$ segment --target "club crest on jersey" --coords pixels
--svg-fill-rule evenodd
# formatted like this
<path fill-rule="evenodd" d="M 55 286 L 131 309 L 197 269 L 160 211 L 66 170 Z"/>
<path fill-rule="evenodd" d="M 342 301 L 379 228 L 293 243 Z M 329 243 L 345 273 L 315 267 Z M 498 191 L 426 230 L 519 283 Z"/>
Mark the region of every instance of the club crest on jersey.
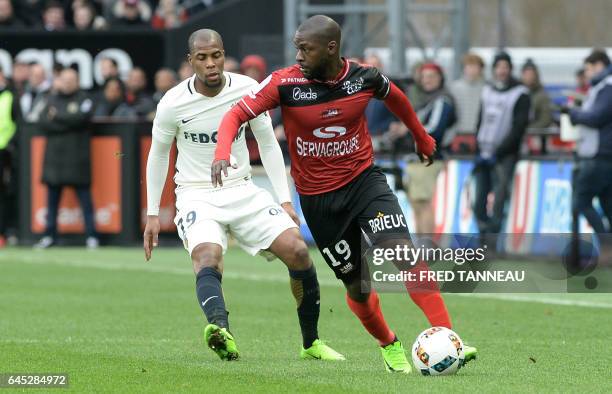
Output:
<path fill-rule="evenodd" d="M 362 90 L 364 82 L 364 79 L 361 77 L 354 81 L 346 80 L 343 84 L 341 89 L 345 90 L 348 95 L 351 95 L 358 92 Z"/>
<path fill-rule="evenodd" d="M 325 110 L 321 113 L 321 117 L 324 119 L 335 117 L 340 115 L 341 114 L 341 110 L 337 108 L 330 108 Z"/>
<path fill-rule="evenodd" d="M 309 101 L 316 100 L 318 95 L 310 87 L 308 91 L 304 91 L 299 87 L 295 87 L 293 90 L 292 94 L 293 100 L 298 101 L 304 100 Z"/>

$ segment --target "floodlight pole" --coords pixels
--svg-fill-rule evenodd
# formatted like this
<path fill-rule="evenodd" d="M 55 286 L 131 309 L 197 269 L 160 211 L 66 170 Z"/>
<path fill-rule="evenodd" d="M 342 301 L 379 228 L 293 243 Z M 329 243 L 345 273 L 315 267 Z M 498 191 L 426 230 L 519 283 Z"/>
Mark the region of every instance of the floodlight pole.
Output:
<path fill-rule="evenodd" d="M 507 45 L 506 21 L 506 0 L 498 0 L 498 50 L 501 51 L 505 49 Z"/>
<path fill-rule="evenodd" d="M 469 27 L 470 25 L 470 15 L 469 0 L 454 0 L 454 8 L 451 19 L 452 27 L 452 43 L 454 56 L 453 57 L 453 64 L 452 75 L 454 79 L 459 78 L 462 73 L 462 57 L 469 51 L 470 43 L 469 39 L 470 35 Z"/>
<path fill-rule="evenodd" d="M 389 25 L 389 43 L 391 55 L 391 61 L 389 67 L 389 73 L 392 75 L 400 75 L 407 71 L 406 64 L 406 57 L 405 52 L 406 48 L 405 37 L 404 33 L 405 29 L 407 15 L 406 14 L 405 1 L 401 0 L 387 0 L 387 18 Z"/>
<path fill-rule="evenodd" d="M 295 51 L 293 42 L 293 38 L 298 26 L 298 15 L 297 11 L 298 7 L 298 0 L 284 0 L 284 17 L 283 21 L 284 27 L 284 57 L 286 66 L 291 65 L 295 63 Z"/>

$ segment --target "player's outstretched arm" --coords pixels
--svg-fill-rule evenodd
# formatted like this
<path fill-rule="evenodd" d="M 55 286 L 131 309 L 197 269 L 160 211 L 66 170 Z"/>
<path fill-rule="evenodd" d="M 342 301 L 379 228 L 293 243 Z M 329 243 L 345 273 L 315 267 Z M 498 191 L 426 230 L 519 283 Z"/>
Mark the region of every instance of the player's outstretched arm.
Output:
<path fill-rule="evenodd" d="M 238 132 L 239 128 L 242 124 L 279 105 L 280 100 L 276 83 L 278 78 L 277 73 L 271 73 L 264 81 L 257 85 L 253 79 L 254 86 L 253 91 L 244 97 L 226 113 L 220 124 L 217 136 L 217 145 L 215 153 L 215 157 L 211 169 L 211 180 L 213 187 L 222 186 L 222 173 L 227 177 L 227 168 L 230 162 L 231 145 Z"/>
<path fill-rule="evenodd" d="M 146 175 L 147 195 L 147 221 L 143 237 L 143 244 L 146 261 L 150 260 L 153 248 L 158 246 L 158 235 L 160 230 L 159 217 L 159 207 L 164 184 L 167 176 L 169 163 L 169 156 L 171 147 L 171 143 L 167 143 L 160 141 L 154 136 L 148 158 L 147 163 Z"/>
<path fill-rule="evenodd" d="M 298 226 L 299 224 L 299 218 L 292 205 L 291 196 L 288 185 L 282 151 L 276 138 L 270 117 L 266 112 L 249 122 L 255 138 L 258 144 L 261 160 L 272 185 L 278 200 L 281 205 Z"/>
<path fill-rule="evenodd" d="M 398 117 L 409 129 L 412 133 L 415 141 L 417 153 L 422 161 L 427 161 L 427 165 L 433 164 L 433 155 L 436 149 L 435 139 L 429 135 L 419 120 L 411 104 L 406 96 L 395 84 L 391 83 L 390 91 L 384 102 L 388 109 Z"/>
<path fill-rule="evenodd" d="M 227 169 L 230 165 L 230 160 L 231 146 L 236 136 L 241 125 L 245 122 L 252 118 L 239 107 L 239 105 L 235 105 L 232 109 L 225 114 L 218 129 L 217 140 L 217 144 L 215 152 L 215 156 L 211 168 L 211 180 L 213 187 L 223 186 L 222 173 L 226 178 L 229 174 Z"/>

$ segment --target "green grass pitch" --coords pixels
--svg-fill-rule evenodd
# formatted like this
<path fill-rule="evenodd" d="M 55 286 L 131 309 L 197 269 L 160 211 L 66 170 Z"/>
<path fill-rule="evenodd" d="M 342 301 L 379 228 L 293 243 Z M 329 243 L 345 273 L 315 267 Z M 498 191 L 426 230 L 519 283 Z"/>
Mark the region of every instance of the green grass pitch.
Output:
<path fill-rule="evenodd" d="M 70 392 L 326 392 L 417 392 L 432 393 L 455 392 L 612 392 L 612 295 L 513 295 L 471 296 L 447 295 L 446 299 L 456 330 L 465 341 L 479 348 L 481 357 L 454 376 L 440 378 L 386 373 L 378 348 L 345 305 L 343 291 L 317 252 L 313 250 L 322 287 L 320 336 L 349 359 L 341 364 L 299 360 L 300 337 L 294 301 L 290 294 L 286 269 L 278 260 L 272 262 L 250 257 L 238 249 L 230 249 L 225 258 L 224 290 L 230 315 L 230 322 L 242 356 L 239 362 L 222 362 L 203 344 L 202 335 L 205 320 L 195 298 L 194 279 L 187 253 L 183 249 L 162 247 L 155 250 L 152 262 L 146 263 L 140 249 L 105 248 L 92 252 L 74 248 L 60 248 L 44 251 L 16 248 L 0 249 L 0 372 L 67 372 L 70 376 Z M 406 294 L 381 294 L 383 310 L 388 321 L 408 350 L 417 334 L 427 327 L 425 318 Z"/>

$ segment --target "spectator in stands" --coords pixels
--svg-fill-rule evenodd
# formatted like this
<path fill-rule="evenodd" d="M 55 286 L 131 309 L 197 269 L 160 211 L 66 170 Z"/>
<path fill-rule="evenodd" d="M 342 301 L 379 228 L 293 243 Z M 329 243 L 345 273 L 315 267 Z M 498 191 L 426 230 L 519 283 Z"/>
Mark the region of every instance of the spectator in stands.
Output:
<path fill-rule="evenodd" d="M 12 88 L 18 98 L 23 94 L 26 87 L 30 72 L 30 66 L 26 63 L 17 59 L 13 63 L 11 81 Z"/>
<path fill-rule="evenodd" d="M 94 15 L 94 11 L 92 7 L 88 5 L 77 5 L 73 10 L 73 24 L 76 29 L 80 31 L 91 30 L 93 29 Z"/>
<path fill-rule="evenodd" d="M 22 21 L 16 17 L 13 6 L 10 0 L 0 0 L 0 29 L 5 28 L 16 28 L 25 27 Z"/>
<path fill-rule="evenodd" d="M 175 73 L 172 69 L 166 68 L 162 68 L 156 72 L 154 80 L 155 88 L 155 92 L 153 95 L 153 100 L 156 106 L 157 105 L 165 93 L 173 87 L 178 83 L 176 71 Z"/>
<path fill-rule="evenodd" d="M 240 65 L 241 73 L 250 77 L 254 79 L 259 82 L 263 81 L 267 76 L 267 64 L 265 60 L 262 56 L 258 55 L 249 55 L 244 57 Z"/>
<path fill-rule="evenodd" d="M 45 106 L 51 89 L 51 80 L 47 75 L 45 68 L 40 63 L 35 63 L 30 66 L 28 81 L 23 94 L 20 99 L 21 111 L 25 120 L 29 122 L 37 122 L 41 113 Z"/>
<path fill-rule="evenodd" d="M 236 58 L 230 56 L 226 56 L 225 59 L 224 67 L 224 71 L 236 73 L 241 73 L 240 67 L 240 63 L 238 62 Z"/>
<path fill-rule="evenodd" d="M 420 107 L 424 100 L 424 94 L 421 83 L 421 68 L 424 63 L 422 62 L 418 62 L 413 65 L 411 76 L 411 80 L 409 85 L 406 91 L 406 93 L 411 103 L 415 107 Z"/>
<path fill-rule="evenodd" d="M 110 77 L 105 82 L 102 89 L 102 95 L 95 107 L 94 116 L 97 117 L 105 117 L 114 118 L 117 120 L 136 120 L 138 117 L 134 109 L 129 106 L 126 101 L 126 91 L 125 86 L 119 78 L 115 77 Z"/>
<path fill-rule="evenodd" d="M 0 207 L 0 249 L 5 245 L 5 240 L 7 225 L 9 201 L 9 191 L 10 180 L 6 178 L 5 174 L 10 174 L 12 179 L 14 174 L 11 170 L 10 163 L 16 152 L 16 141 L 15 134 L 17 130 L 17 123 L 20 118 L 20 107 L 17 99 L 14 93 L 10 88 L 9 81 L 0 66 L 0 176 Z"/>
<path fill-rule="evenodd" d="M 577 70 L 575 75 L 576 79 L 576 92 L 580 94 L 581 96 L 585 96 L 588 92 L 589 88 L 590 87 L 589 82 L 585 75 L 585 71 L 584 68 L 582 68 Z"/>
<path fill-rule="evenodd" d="M 463 57 L 463 76 L 451 84 L 450 90 L 455 100 L 457 115 L 457 122 L 454 129 L 460 132 L 469 132 L 476 133 L 476 127 L 478 120 L 480 98 L 485 82 L 483 75 L 484 61 L 480 56 L 470 53 Z"/>
<path fill-rule="evenodd" d="M 73 11 L 73 23 L 76 29 L 81 31 L 88 30 L 98 30 L 106 28 L 106 22 L 103 17 L 97 15 L 94 7 L 88 3 L 83 4 L 78 4 L 74 6 Z"/>
<path fill-rule="evenodd" d="M 146 75 L 143 69 L 139 67 L 135 67 L 129 72 L 126 84 L 127 93 L 126 97 L 128 105 L 134 110 L 139 117 L 145 117 L 152 112 L 155 111 L 155 105 L 151 96 L 147 91 L 147 80 Z"/>
<path fill-rule="evenodd" d="M 608 225 L 612 227 L 612 67 L 610 59 L 604 50 L 594 50 L 584 61 L 586 79 L 590 80 L 591 87 L 585 100 L 580 108 L 569 109 L 565 107 L 561 111 L 569 113 L 572 123 L 578 125 L 579 137 L 577 145 L 577 172 L 574 180 L 573 203 L 573 211 L 584 215 L 590 224 L 597 233 L 612 232 L 612 228 L 606 230 L 600 215 L 593 207 L 593 198 L 598 197 L 603 211 L 608 221 Z"/>
<path fill-rule="evenodd" d="M 117 61 L 112 58 L 106 57 L 101 59 L 99 64 L 100 66 L 100 73 L 104 81 L 110 78 L 120 78 Z"/>
<path fill-rule="evenodd" d="M 66 26 L 64 9 L 61 3 L 54 1 L 50 1 L 45 7 L 43 14 L 43 28 L 48 31 L 60 31 L 65 30 Z"/>
<path fill-rule="evenodd" d="M 13 3 L 15 14 L 20 20 L 24 21 L 27 26 L 37 27 L 40 26 L 42 19 L 42 13 L 47 0 L 21 0 Z"/>
<path fill-rule="evenodd" d="M 481 233 L 499 233 L 504 217 L 504 209 L 511 183 L 515 165 L 517 161 L 522 139 L 529 121 L 530 102 L 528 89 L 515 79 L 512 75 L 512 63 L 511 58 L 505 51 L 494 55 L 493 68 L 494 81 L 483 88 L 479 122 L 477 130 L 477 147 L 478 151 L 473 174 L 476 182 L 476 188 L 474 206 L 474 212 Z M 494 194 L 493 210 L 491 215 L 487 212 L 488 196 L 492 190 Z"/>
<path fill-rule="evenodd" d="M 118 0 L 113 7 L 113 13 L 114 19 L 111 23 L 115 26 L 122 27 L 148 27 L 152 12 L 150 7 L 145 0 Z"/>
<path fill-rule="evenodd" d="M 51 81 L 51 87 L 50 94 L 57 94 L 60 90 L 61 80 L 59 77 L 61 73 L 64 69 L 65 67 L 61 64 L 56 62 L 53 65 Z"/>
<path fill-rule="evenodd" d="M 392 121 L 397 121 L 396 117 L 391 113 L 382 100 L 370 100 L 366 108 L 365 113 L 367 121 L 368 129 L 372 137 L 375 148 L 379 143 L 380 138 L 388 131 Z M 374 67 L 383 72 L 383 65 L 379 57 L 371 54 L 364 59 L 364 63 Z"/>
<path fill-rule="evenodd" d="M 185 21 L 187 20 L 187 13 L 183 7 L 178 4 L 177 0 L 160 0 L 158 5 L 152 18 L 151 24 L 154 29 L 168 29 L 178 27 Z"/>
<path fill-rule="evenodd" d="M 522 67 L 521 76 L 521 82 L 529 89 L 530 101 L 530 120 L 528 126 L 530 128 L 545 128 L 550 126 L 552 122 L 552 114 L 551 101 L 540 81 L 539 71 L 532 59 L 527 59 L 525 63 Z"/>
<path fill-rule="evenodd" d="M 182 81 L 189 78 L 194 75 L 193 69 L 191 65 L 188 61 L 184 60 L 179 67 L 178 72 L 179 80 Z"/>
<path fill-rule="evenodd" d="M 415 108 L 420 121 L 428 132 L 436 141 L 438 148 L 434 155 L 434 163 L 429 166 L 424 166 L 420 163 L 414 162 L 407 165 L 404 185 L 415 214 L 416 228 L 417 233 L 430 234 L 434 232 L 434 215 L 432 203 L 437 178 L 444 165 L 442 154 L 442 143 L 445 133 L 456 121 L 454 101 L 451 95 L 445 87 L 445 78 L 442 68 L 434 63 L 427 63 L 422 66 L 420 71 L 422 88 L 424 93 L 423 101 L 420 108 Z M 403 136 L 408 135 L 408 129 L 401 123 Z"/>
<path fill-rule="evenodd" d="M 41 118 L 40 127 L 45 133 L 47 137 L 42 180 L 48 187 L 48 202 L 47 223 L 44 237 L 36 244 L 36 248 L 47 248 L 55 244 L 57 239 L 57 223 L 58 209 L 62 190 L 67 186 L 71 186 L 75 188 L 80 201 L 84 219 L 87 237 L 86 244 L 88 248 L 96 248 L 99 244 L 95 231 L 94 222 L 94 212 L 90 188 L 91 180 L 90 137 L 88 127 L 93 107 L 92 101 L 84 91 L 80 90 L 78 73 L 73 69 L 67 67 L 59 75 L 59 94 L 51 96 Z"/>

